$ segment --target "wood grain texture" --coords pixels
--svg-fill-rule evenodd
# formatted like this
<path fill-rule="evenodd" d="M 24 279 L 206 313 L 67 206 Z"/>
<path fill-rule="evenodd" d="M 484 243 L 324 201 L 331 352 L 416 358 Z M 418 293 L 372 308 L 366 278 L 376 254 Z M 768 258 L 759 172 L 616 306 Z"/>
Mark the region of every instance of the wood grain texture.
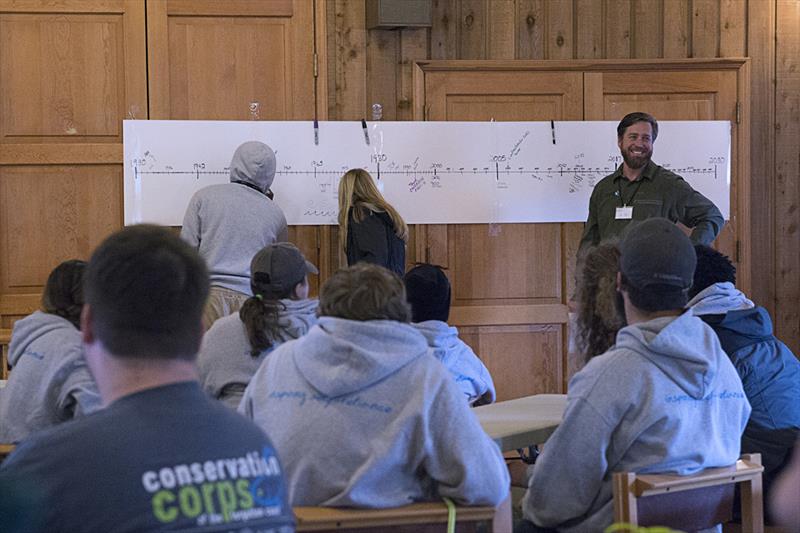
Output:
<path fill-rule="evenodd" d="M 666 0 L 663 5 L 663 58 L 685 58 L 690 57 L 691 45 L 691 0 Z"/>
<path fill-rule="evenodd" d="M 719 57 L 742 57 L 746 55 L 747 43 L 747 3 L 741 0 L 720 0 L 720 20 L 719 31 L 720 35 L 719 52 Z M 760 8 L 769 10 L 767 6 L 761 5 Z"/>
<path fill-rule="evenodd" d="M 663 0 L 634 0 L 632 29 L 633 35 L 633 57 L 638 59 L 663 57 L 663 27 L 664 23 L 663 14 Z"/>
<path fill-rule="evenodd" d="M 562 392 L 561 365 L 561 325 L 531 325 L 529 326 L 499 326 L 465 327 L 459 329 L 460 337 L 469 344 L 488 369 L 496 386 L 497 400 L 502 401 L 537 394 Z"/>
<path fill-rule="evenodd" d="M 778 327 L 776 334 L 797 353 L 800 346 L 800 288 L 797 283 L 800 278 L 800 200 L 800 156 L 797 151 L 800 144 L 800 33 L 798 26 L 800 19 L 800 3 L 788 0 L 778 0 L 776 7 L 776 96 L 775 178 L 776 284 L 780 288 L 776 293 L 776 311 Z"/>
<path fill-rule="evenodd" d="M 632 53 L 632 34 L 631 30 L 632 24 L 631 0 L 605 0 L 605 11 L 604 15 L 605 27 L 605 58 L 613 59 L 630 58 Z"/>
<path fill-rule="evenodd" d="M 776 318 L 775 309 L 776 284 L 775 277 L 775 151 L 775 46 L 775 23 L 776 11 L 774 2 L 763 2 L 756 7 L 753 3 L 748 4 L 747 19 L 747 34 L 751 36 L 747 42 L 747 55 L 751 60 L 751 146 L 751 208 L 752 216 L 751 223 L 753 270 L 751 296 L 754 301 L 763 306 Z"/>
<path fill-rule="evenodd" d="M 515 5 L 514 0 L 495 0 L 489 6 L 488 12 L 487 37 L 487 59 L 515 59 L 517 39 L 516 34 Z"/>
<path fill-rule="evenodd" d="M 574 45 L 573 4 L 572 0 L 550 0 L 546 3 L 547 9 L 547 24 L 546 59 L 570 59 L 574 57 Z"/>
<path fill-rule="evenodd" d="M 458 56 L 458 4 L 457 0 L 433 0 L 432 5 L 432 26 L 430 32 L 430 57 L 433 59 L 456 59 Z"/>
<path fill-rule="evenodd" d="M 366 52 L 365 6 L 363 2 L 349 2 L 345 0 L 333 0 L 335 4 L 335 25 L 333 29 L 335 46 L 334 61 L 334 75 L 335 99 L 333 115 L 339 120 L 359 120 L 365 117 L 367 112 L 366 89 Z"/>
<path fill-rule="evenodd" d="M 603 3 L 595 0 L 576 0 L 575 4 L 576 36 L 576 58 L 585 59 L 595 59 L 603 58 L 605 55 L 603 44 L 603 32 L 604 28 L 603 15 Z"/>
<path fill-rule="evenodd" d="M 719 57 L 720 29 L 720 7 L 719 0 L 692 0 L 692 36 L 691 57 L 700 58 Z"/>
<path fill-rule="evenodd" d="M 518 38 L 517 53 L 517 59 L 545 59 L 545 37 L 547 32 L 545 0 L 517 0 L 517 34 Z"/>
<path fill-rule="evenodd" d="M 487 30 L 488 26 L 487 22 L 489 6 L 484 0 L 460 0 L 458 14 L 458 29 L 457 33 L 458 43 L 458 54 L 456 58 L 487 59 Z"/>
<path fill-rule="evenodd" d="M 413 116 L 414 96 L 414 82 L 413 78 L 414 68 L 414 61 L 428 59 L 429 55 L 428 33 L 427 29 L 406 29 L 400 31 L 400 69 L 397 81 L 397 107 L 396 120 L 411 120 Z"/>
<path fill-rule="evenodd" d="M 367 86 L 367 105 L 371 107 L 375 102 L 383 107 L 383 120 L 397 120 L 398 92 L 398 64 L 400 60 L 400 31 L 395 31 L 374 29 L 368 31 L 366 68 Z M 366 117 L 371 119 L 371 114 Z"/>

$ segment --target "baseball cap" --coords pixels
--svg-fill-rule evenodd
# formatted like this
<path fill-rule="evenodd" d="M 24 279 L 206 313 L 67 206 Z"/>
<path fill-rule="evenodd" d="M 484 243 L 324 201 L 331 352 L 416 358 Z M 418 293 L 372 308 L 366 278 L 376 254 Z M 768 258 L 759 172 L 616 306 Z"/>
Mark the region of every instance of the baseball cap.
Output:
<path fill-rule="evenodd" d="M 258 292 L 270 297 L 280 298 L 289 293 L 308 273 L 319 274 L 318 269 L 311 263 L 305 259 L 302 253 L 294 244 L 286 242 L 270 244 L 259 251 L 253 258 L 251 262 L 251 286 L 254 293 Z"/>
<path fill-rule="evenodd" d="M 429 264 L 420 264 L 407 272 L 404 277 L 406 287 L 407 299 L 412 308 L 412 322 L 421 322 L 429 320 L 437 320 L 445 322 L 448 320 L 450 307 L 451 291 L 449 280 L 440 267 Z"/>
<path fill-rule="evenodd" d="M 630 285 L 637 289 L 657 292 L 666 294 L 671 293 L 685 294 L 691 286 L 696 265 L 696 253 L 690 239 L 672 222 L 663 218 L 652 218 L 630 226 L 620 245 L 620 270 Z"/>

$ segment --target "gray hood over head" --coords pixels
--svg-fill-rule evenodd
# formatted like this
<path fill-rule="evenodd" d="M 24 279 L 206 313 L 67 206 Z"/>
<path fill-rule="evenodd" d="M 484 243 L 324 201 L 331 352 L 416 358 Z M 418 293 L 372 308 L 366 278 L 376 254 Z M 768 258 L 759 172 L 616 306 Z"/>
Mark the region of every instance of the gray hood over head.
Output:
<path fill-rule="evenodd" d="M 718 282 L 707 287 L 696 295 L 688 302 L 687 307 L 692 309 L 695 315 L 724 314 L 731 311 L 750 309 L 755 307 L 754 303 L 750 300 L 730 282 Z"/>
<path fill-rule="evenodd" d="M 387 377 L 415 359 L 428 353 L 428 347 L 425 338 L 410 325 L 386 320 L 376 320 L 360 322 L 331 317 L 320 317 L 317 327 L 312 328 L 305 338 L 304 350 L 295 352 L 294 359 L 299 372 L 314 388 L 330 398 L 359 391 Z"/>
<path fill-rule="evenodd" d="M 257 141 L 249 141 L 240 145 L 235 151 L 230 164 L 230 181 L 248 183 L 254 185 L 263 192 L 267 191 L 274 179 L 276 168 L 276 159 L 274 151 L 264 143 Z"/>

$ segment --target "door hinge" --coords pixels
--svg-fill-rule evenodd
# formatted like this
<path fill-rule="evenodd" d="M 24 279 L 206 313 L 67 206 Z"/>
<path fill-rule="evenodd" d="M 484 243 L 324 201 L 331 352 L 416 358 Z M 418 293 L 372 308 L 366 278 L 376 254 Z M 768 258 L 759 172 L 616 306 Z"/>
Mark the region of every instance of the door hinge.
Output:
<path fill-rule="evenodd" d="M 735 244 L 735 262 L 740 264 L 741 260 L 741 249 L 740 242 L 738 239 Z"/>
<path fill-rule="evenodd" d="M 318 78 L 318 54 L 315 52 L 313 55 L 313 76 L 314 78 Z M 737 121 L 738 123 L 738 118 Z"/>
<path fill-rule="evenodd" d="M 741 118 L 741 102 L 737 100 L 736 105 L 736 124 L 740 124 Z"/>

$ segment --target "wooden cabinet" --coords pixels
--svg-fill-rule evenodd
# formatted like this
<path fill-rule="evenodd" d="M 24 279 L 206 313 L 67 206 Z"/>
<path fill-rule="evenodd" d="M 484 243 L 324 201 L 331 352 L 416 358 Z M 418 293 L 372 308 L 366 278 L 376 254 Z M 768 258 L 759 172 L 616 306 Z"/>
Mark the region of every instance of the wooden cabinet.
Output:
<path fill-rule="evenodd" d="M 745 129 L 747 109 L 738 103 L 747 101 L 748 73 L 746 60 L 683 61 L 668 62 L 608 61 L 533 62 L 529 61 L 418 61 L 415 76 L 415 119 L 437 120 L 618 120 L 633 110 L 648 111 L 661 120 L 730 120 L 733 126 L 731 216 L 716 245 L 738 262 L 741 287 L 749 287 L 748 135 Z M 453 286 L 451 320 L 484 361 L 494 378 L 500 400 L 539 393 L 564 392 L 568 378 L 585 363 L 569 349 L 567 302 L 574 292 L 574 262 L 583 224 L 551 224 L 455 225 L 418 226 L 416 251 L 428 261 L 446 266 Z M 658 146 L 656 142 L 654 160 L 658 161 Z"/>

